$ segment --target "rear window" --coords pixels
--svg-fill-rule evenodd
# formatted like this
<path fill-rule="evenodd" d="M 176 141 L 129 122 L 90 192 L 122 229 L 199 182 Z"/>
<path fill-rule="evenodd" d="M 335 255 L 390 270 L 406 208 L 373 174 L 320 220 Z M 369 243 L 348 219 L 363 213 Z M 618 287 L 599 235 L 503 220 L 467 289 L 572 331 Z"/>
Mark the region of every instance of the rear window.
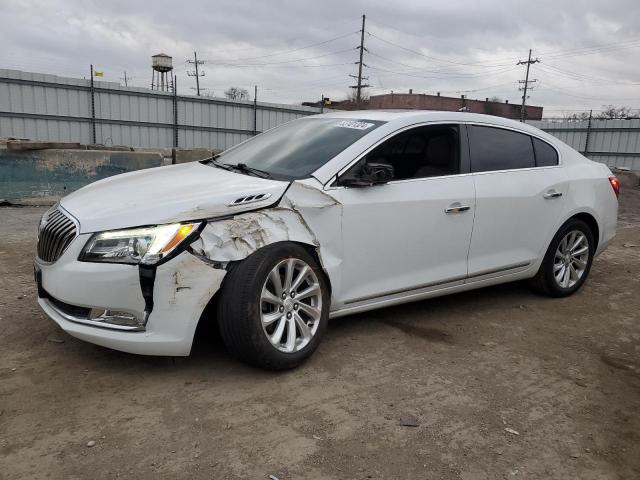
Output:
<path fill-rule="evenodd" d="M 530 168 L 535 166 L 535 159 L 533 147 L 530 136 L 501 128 L 477 126 L 469 126 L 469 134 L 472 172 L 478 172 L 513 169 Z"/>
<path fill-rule="evenodd" d="M 558 158 L 557 151 L 552 146 L 545 142 L 536 138 L 533 138 L 533 142 L 535 151 L 536 162 L 536 166 L 540 167 L 545 166 L 553 166 L 558 165 Z"/>

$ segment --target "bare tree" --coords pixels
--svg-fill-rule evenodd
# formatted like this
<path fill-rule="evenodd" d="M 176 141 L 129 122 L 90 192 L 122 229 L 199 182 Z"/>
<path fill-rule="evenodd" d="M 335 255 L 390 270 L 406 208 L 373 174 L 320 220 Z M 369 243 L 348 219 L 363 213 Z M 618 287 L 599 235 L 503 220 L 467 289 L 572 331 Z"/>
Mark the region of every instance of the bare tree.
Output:
<path fill-rule="evenodd" d="M 500 97 L 496 96 L 493 96 L 489 98 L 490 103 L 491 102 L 495 102 L 502 103 L 503 101 Z"/>
<path fill-rule="evenodd" d="M 585 111 L 586 112 L 575 112 L 571 113 L 565 112 L 563 115 L 563 119 L 567 120 L 576 121 L 588 120 L 589 116 L 589 113 Z"/>
<path fill-rule="evenodd" d="M 625 106 L 621 106 L 617 107 L 613 105 L 603 105 L 603 111 L 596 116 L 596 118 L 601 119 L 623 119 L 632 116 L 632 108 Z"/>
<path fill-rule="evenodd" d="M 249 93 L 246 89 L 239 87 L 229 87 L 224 93 L 225 97 L 232 100 L 249 100 Z"/>

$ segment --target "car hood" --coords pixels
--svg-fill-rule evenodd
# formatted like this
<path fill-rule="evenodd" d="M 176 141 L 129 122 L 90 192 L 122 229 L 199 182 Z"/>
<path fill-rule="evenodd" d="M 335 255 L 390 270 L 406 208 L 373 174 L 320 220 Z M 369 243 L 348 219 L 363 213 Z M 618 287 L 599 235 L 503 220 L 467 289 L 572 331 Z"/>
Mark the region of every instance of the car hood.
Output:
<path fill-rule="evenodd" d="M 208 218 L 241 212 L 275 204 L 286 190 L 289 182 L 265 179 L 229 171 L 196 162 L 146 169 L 114 176 L 96 182 L 82 188 L 62 199 L 61 206 L 77 219 L 80 225 L 80 233 Z M 260 200 L 228 206 L 239 199 L 264 194 Z"/>

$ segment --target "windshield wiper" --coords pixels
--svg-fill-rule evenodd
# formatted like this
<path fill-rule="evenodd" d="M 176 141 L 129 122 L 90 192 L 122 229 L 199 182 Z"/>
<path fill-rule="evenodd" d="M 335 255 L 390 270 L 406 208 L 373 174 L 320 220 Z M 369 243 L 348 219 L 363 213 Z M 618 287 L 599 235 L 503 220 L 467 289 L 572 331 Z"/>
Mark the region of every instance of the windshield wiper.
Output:
<path fill-rule="evenodd" d="M 215 159 L 219 157 L 219 154 L 211 157 L 202 161 L 202 163 L 208 163 L 213 165 L 219 168 L 229 171 L 233 170 L 233 166 L 231 165 L 225 164 L 220 162 Z"/>
<path fill-rule="evenodd" d="M 238 171 L 245 172 L 261 178 L 271 178 L 271 174 L 269 172 L 252 167 L 250 167 L 244 163 L 239 163 L 235 165 L 229 164 L 222 164 L 234 169 Z"/>
<path fill-rule="evenodd" d="M 209 163 L 219 168 L 229 171 L 233 170 L 238 171 L 263 178 L 271 178 L 271 174 L 269 172 L 262 170 L 256 168 L 250 167 L 244 163 L 239 163 L 235 165 L 231 164 L 223 163 L 215 159 L 221 155 L 219 154 L 211 157 L 207 159 L 202 161 L 202 163 Z"/>

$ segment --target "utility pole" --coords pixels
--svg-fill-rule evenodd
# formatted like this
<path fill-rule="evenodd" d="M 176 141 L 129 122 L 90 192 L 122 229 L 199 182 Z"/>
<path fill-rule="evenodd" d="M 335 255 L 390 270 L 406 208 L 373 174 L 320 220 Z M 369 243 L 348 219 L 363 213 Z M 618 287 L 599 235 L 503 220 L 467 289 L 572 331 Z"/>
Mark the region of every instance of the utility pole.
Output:
<path fill-rule="evenodd" d="M 357 62 L 358 66 L 358 73 L 357 77 L 353 75 L 349 75 L 353 78 L 357 78 L 357 85 L 349 87 L 356 89 L 356 105 L 359 107 L 361 103 L 362 95 L 362 89 L 371 86 L 367 84 L 363 85 L 362 81 L 369 79 L 366 77 L 362 77 L 363 66 L 367 66 L 363 62 L 363 54 L 366 49 L 364 46 L 364 41 L 365 27 L 366 15 L 362 15 L 361 41 L 359 47 L 355 47 L 359 49 L 359 61 Z"/>
<path fill-rule="evenodd" d="M 120 77 L 120 78 L 124 83 L 126 88 L 128 85 L 128 81 L 131 81 L 134 77 L 129 76 L 125 70 L 123 73 L 123 77 Z"/>
<path fill-rule="evenodd" d="M 519 83 L 524 85 L 523 87 L 519 87 L 519 91 L 523 91 L 521 108 L 521 112 L 520 121 L 525 123 L 526 117 L 526 106 L 527 92 L 530 88 L 529 83 L 537 82 L 537 79 L 529 80 L 529 73 L 531 64 L 541 62 L 537 57 L 534 61 L 531 58 L 532 49 L 529 50 L 528 60 L 524 61 L 518 61 L 517 64 L 518 65 L 526 64 L 526 73 L 525 80 L 519 80 Z"/>
<path fill-rule="evenodd" d="M 196 80 L 196 86 L 197 96 L 200 96 L 199 77 L 205 75 L 205 71 L 199 72 L 198 66 L 204 64 L 205 62 L 197 59 L 197 52 L 194 51 L 194 60 L 187 60 L 187 63 L 193 64 L 196 70 L 192 71 L 188 71 L 187 74 L 189 76 L 195 76 Z"/>
<path fill-rule="evenodd" d="M 254 87 L 253 112 L 253 116 L 254 116 L 253 120 L 253 124 L 254 128 L 253 131 L 254 135 L 258 135 L 257 128 L 257 100 L 258 88 L 256 84 Z"/>

